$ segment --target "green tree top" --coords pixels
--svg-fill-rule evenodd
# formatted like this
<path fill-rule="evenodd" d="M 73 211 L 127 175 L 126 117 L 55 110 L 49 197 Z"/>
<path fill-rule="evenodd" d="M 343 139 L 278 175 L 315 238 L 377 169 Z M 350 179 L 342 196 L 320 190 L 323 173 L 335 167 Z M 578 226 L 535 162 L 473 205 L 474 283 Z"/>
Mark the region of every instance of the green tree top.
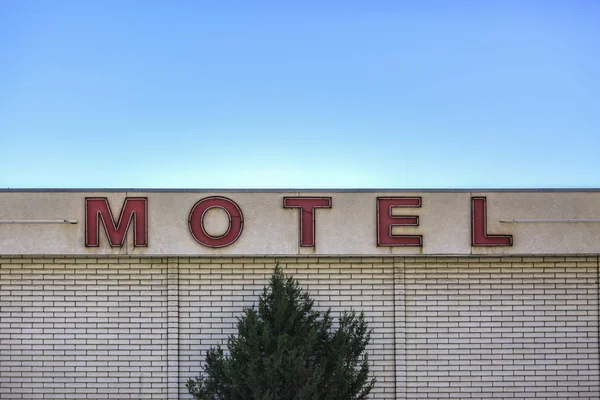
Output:
<path fill-rule="evenodd" d="M 335 329 L 329 311 L 320 312 L 313 309 L 314 302 L 310 297 L 291 276 L 285 276 L 277 266 L 267 286 L 259 297 L 258 307 L 246 308 L 237 323 L 238 334 L 229 336 L 227 343 L 228 353 L 218 346 L 207 351 L 203 374 L 195 379 L 189 379 L 186 385 L 190 393 L 198 400 L 352 400 L 366 399 L 374 385 L 376 379 L 369 379 L 369 367 L 366 349 L 370 336 L 363 314 L 357 316 L 354 311 L 344 312 Z"/>

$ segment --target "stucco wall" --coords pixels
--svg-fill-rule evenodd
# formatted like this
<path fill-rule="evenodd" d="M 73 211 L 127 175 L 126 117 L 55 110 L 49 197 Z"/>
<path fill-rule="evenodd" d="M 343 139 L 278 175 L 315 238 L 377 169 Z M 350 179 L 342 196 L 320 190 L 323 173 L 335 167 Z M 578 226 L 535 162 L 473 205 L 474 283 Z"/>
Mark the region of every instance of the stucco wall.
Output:
<path fill-rule="evenodd" d="M 335 313 L 350 307 L 366 313 L 374 334 L 370 348 L 373 371 L 379 382 L 371 397 L 380 399 L 403 398 L 482 398 L 597 399 L 600 394 L 599 357 L 598 257 L 411 257 L 335 257 L 151 258 L 123 256 L 95 258 L 0 256 L 0 399 L 84 398 L 91 399 L 189 399 L 183 382 L 198 373 L 205 349 L 223 341 L 233 330 L 237 314 L 255 301 L 277 261 L 311 291 L 320 308 L 332 307 Z"/>
<path fill-rule="evenodd" d="M 107 191 L 4 191 L 0 190 L 0 223 L 0 242 L 0 255 L 68 255 L 72 257 L 83 255 L 121 255 L 163 257 L 172 256 L 180 257 L 215 256 L 233 257 L 274 256 L 336 256 L 340 255 L 363 256 L 513 255 L 598 254 L 600 234 L 600 191 L 459 191 L 323 191 L 268 191 L 224 192 L 202 191 L 179 192 Z M 111 247 L 101 226 L 98 247 L 86 247 L 86 199 L 106 198 L 114 219 L 118 221 L 126 198 L 142 198 L 147 200 L 147 246 L 135 247 L 131 228 L 123 245 Z M 223 195 L 237 204 L 243 212 L 244 221 L 242 233 L 235 242 L 225 247 L 213 248 L 201 245 L 191 236 L 189 227 L 190 211 L 200 199 Z M 331 208 L 320 208 L 315 211 L 315 246 L 301 246 L 299 242 L 299 209 L 283 208 L 284 197 L 321 196 L 331 198 Z M 387 213 L 397 216 L 418 216 L 418 225 L 394 226 L 389 228 L 392 235 L 422 235 L 422 246 L 379 246 L 377 236 L 378 217 Z M 493 235 L 512 235 L 512 246 L 472 246 L 472 201 L 473 197 L 486 197 L 486 233 Z M 204 221 L 207 229 L 217 235 L 227 232 L 229 220 L 226 213 L 219 209 L 210 209 Z M 377 212 L 378 198 L 419 197 L 422 207 L 394 207 Z M 31 223 L 40 220 L 69 221 L 74 223 Z M 387 226 L 392 222 L 382 222 L 382 226 Z"/>

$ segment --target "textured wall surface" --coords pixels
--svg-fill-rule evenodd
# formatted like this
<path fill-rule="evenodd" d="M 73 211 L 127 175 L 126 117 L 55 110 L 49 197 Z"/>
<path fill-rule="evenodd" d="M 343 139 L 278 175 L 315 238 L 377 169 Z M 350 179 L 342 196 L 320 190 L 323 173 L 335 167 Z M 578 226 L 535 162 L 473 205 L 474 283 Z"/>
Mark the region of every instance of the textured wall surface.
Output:
<path fill-rule="evenodd" d="M 542 258 L 507 258 L 491 260 L 447 259 L 425 262 L 419 260 L 407 261 L 404 266 L 406 351 L 406 398 L 440 399 L 445 398 L 500 398 L 597 399 L 599 395 L 598 318 L 598 265 L 596 257 L 584 258 L 546 257 Z"/>
<path fill-rule="evenodd" d="M 372 371 L 378 380 L 372 399 L 479 398 L 597 399 L 600 394 L 599 356 L 598 257 L 387 257 L 187 258 L 149 258 L 118 256 L 113 258 L 27 257 L 0 257 L 0 399 L 144 399 L 190 399 L 183 383 L 199 373 L 205 350 L 234 333 L 235 322 L 243 307 L 253 305 L 277 261 L 310 290 L 320 308 L 331 307 L 335 315 L 349 307 L 365 312 L 373 332 L 370 354 Z"/>
<path fill-rule="evenodd" d="M 223 256 L 228 257 L 279 256 L 370 256 L 507 255 L 597 254 L 600 235 L 600 190 L 538 191 L 500 191 L 480 192 L 464 190 L 416 191 L 291 191 L 271 190 L 215 192 L 209 191 L 164 192 L 116 191 L 5 191 L 0 188 L 0 255 L 68 255 L 76 257 L 82 254 L 99 256 L 118 255 L 165 257 Z M 128 231 L 128 238 L 122 246 L 110 247 L 103 227 L 99 227 L 99 247 L 86 247 L 86 198 L 106 198 L 113 216 L 106 215 L 107 225 L 117 224 L 126 198 L 147 198 L 147 247 L 133 247 L 133 228 Z M 243 212 L 243 229 L 236 241 L 226 247 L 212 248 L 199 244 L 190 233 L 189 222 L 191 210 L 199 200 L 214 196 L 224 196 L 237 204 Z M 331 208 L 318 208 L 315 212 L 315 247 L 302 247 L 299 242 L 299 208 L 283 208 L 284 197 L 331 197 Z M 486 232 L 491 235 L 512 235 L 513 246 L 472 246 L 472 197 L 486 197 Z M 422 235 L 422 246 L 378 247 L 377 232 L 378 217 L 418 216 L 418 226 L 393 226 L 382 220 L 381 224 L 394 235 Z M 211 209 L 204 216 L 205 228 L 214 235 L 220 236 L 229 230 L 229 217 L 222 209 Z M 382 207 L 378 215 L 378 198 L 413 197 L 421 199 L 421 207 Z M 31 223 L 42 220 L 56 223 Z M 59 223 L 67 219 L 74 223 Z"/>

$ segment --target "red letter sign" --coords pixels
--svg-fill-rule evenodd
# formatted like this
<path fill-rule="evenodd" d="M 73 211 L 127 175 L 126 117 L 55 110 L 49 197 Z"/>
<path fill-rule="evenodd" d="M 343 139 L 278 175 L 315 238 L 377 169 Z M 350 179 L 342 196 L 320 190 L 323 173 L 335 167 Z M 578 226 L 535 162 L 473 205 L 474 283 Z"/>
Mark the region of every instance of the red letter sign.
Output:
<path fill-rule="evenodd" d="M 202 199 L 195 204 L 190 213 L 188 222 L 190 232 L 197 242 L 207 247 L 213 248 L 217 248 L 229 246 L 237 240 L 242 233 L 243 225 L 243 216 L 240 207 L 234 202 L 228 198 L 215 196 Z M 212 208 L 219 208 L 223 210 L 227 213 L 229 220 L 229 225 L 225 233 L 219 236 L 215 236 L 208 234 L 204 228 L 204 218 L 207 211 Z"/>
<path fill-rule="evenodd" d="M 471 211 L 472 215 L 472 246 L 512 246 L 512 235 L 487 235 L 487 223 L 486 219 L 487 215 L 486 206 L 486 197 L 472 197 Z"/>
<path fill-rule="evenodd" d="M 315 246 L 315 241 L 316 233 L 315 229 L 316 223 L 316 217 L 315 208 L 332 208 L 332 202 L 331 197 L 284 197 L 283 202 L 284 208 L 299 208 L 299 220 L 300 232 L 299 236 L 300 240 L 300 246 L 307 247 Z"/>
<path fill-rule="evenodd" d="M 419 216 L 392 216 L 392 207 L 421 207 L 421 197 L 390 197 L 388 198 L 377 198 L 377 246 L 422 246 L 422 236 L 418 235 L 396 235 L 392 233 L 392 226 L 419 226 Z"/>
<path fill-rule="evenodd" d="M 121 247 L 124 243 L 127 232 L 132 221 L 134 226 L 134 247 L 146 247 L 148 242 L 147 233 L 147 198 L 126 198 L 121 210 L 118 221 L 115 223 L 107 198 L 86 198 L 85 239 L 85 247 L 95 247 L 99 246 L 99 226 L 101 222 L 105 230 L 110 246 L 115 247 Z"/>

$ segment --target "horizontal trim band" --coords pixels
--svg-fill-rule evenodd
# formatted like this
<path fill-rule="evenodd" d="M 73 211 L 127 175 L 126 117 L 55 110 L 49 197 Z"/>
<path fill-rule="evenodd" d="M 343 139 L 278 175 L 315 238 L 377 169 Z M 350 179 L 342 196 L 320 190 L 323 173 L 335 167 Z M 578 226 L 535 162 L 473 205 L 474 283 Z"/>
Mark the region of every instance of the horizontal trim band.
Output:
<path fill-rule="evenodd" d="M 600 223 L 600 219 L 504 219 L 499 222 L 506 223 Z"/>
<path fill-rule="evenodd" d="M 0 220 L 0 224 L 77 224 L 79 220 L 69 220 L 64 219 L 60 220 Z"/>

